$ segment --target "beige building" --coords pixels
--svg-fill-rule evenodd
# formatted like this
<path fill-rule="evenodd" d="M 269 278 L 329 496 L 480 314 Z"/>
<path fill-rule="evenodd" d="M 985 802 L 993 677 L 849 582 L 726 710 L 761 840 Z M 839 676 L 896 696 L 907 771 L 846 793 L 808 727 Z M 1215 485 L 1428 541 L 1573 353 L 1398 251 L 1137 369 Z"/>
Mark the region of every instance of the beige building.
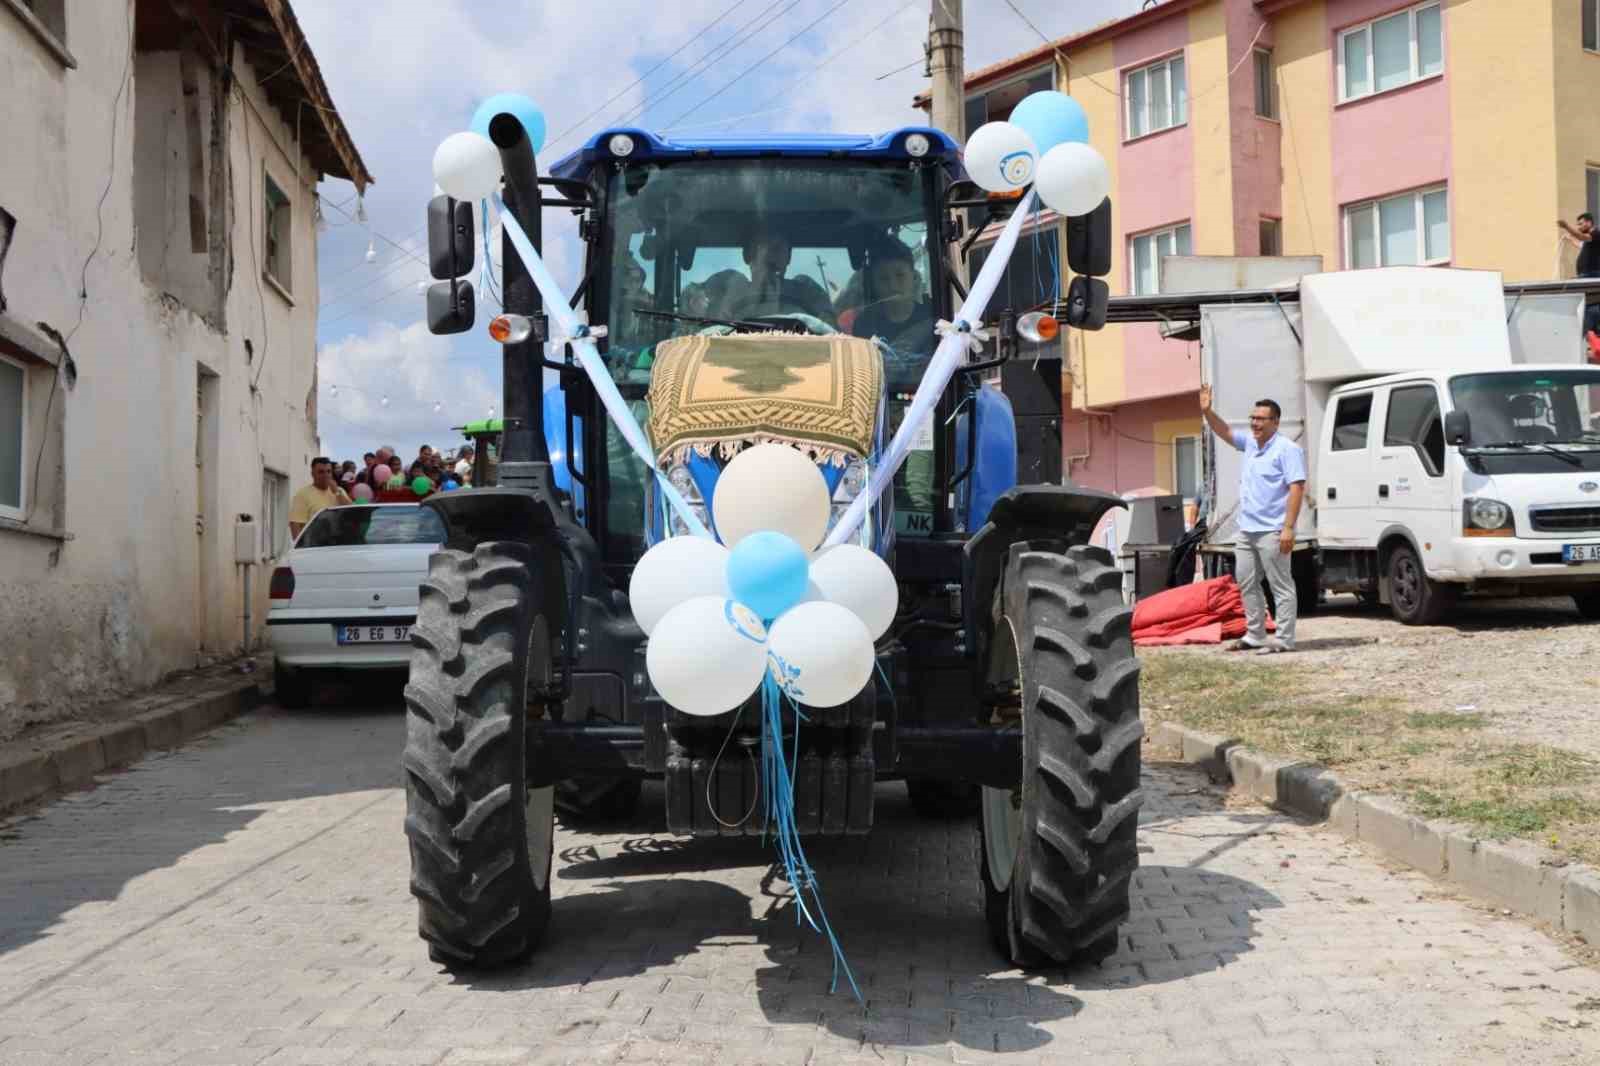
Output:
<path fill-rule="evenodd" d="M 366 185 L 371 179 L 331 100 L 286 0 L 0 0 L 0 420 L 0 735 L 241 649 L 247 604 L 260 644 L 269 566 L 244 567 L 236 558 L 236 524 L 250 523 L 248 557 L 260 562 L 281 547 L 288 499 L 316 453 L 317 181 L 327 175 Z"/>

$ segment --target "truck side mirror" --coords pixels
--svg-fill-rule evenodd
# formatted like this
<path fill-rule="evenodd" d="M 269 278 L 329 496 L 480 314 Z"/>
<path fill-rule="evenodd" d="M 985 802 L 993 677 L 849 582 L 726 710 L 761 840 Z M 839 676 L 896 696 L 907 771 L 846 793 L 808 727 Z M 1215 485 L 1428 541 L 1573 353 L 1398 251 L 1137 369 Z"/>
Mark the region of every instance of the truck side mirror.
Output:
<path fill-rule="evenodd" d="M 471 329 L 475 318 L 475 293 L 471 283 L 463 280 L 448 280 L 434 283 L 428 288 L 426 298 L 428 327 L 431 334 L 440 335 L 461 333 Z"/>
<path fill-rule="evenodd" d="M 472 203 L 441 195 L 432 198 L 428 204 L 427 222 L 430 272 L 435 279 L 445 280 L 459 277 L 470 271 L 474 258 L 475 229 Z"/>
<path fill-rule="evenodd" d="M 1110 274 L 1112 253 L 1111 202 L 1107 197 L 1092 211 L 1085 215 L 1068 218 L 1067 226 L 1067 246 L 1069 266 L 1074 273 L 1098 278 Z"/>
<path fill-rule="evenodd" d="M 1448 443 L 1455 446 L 1464 446 L 1470 444 L 1470 420 L 1468 412 L 1461 410 L 1446 412 L 1444 419 L 1445 438 Z"/>

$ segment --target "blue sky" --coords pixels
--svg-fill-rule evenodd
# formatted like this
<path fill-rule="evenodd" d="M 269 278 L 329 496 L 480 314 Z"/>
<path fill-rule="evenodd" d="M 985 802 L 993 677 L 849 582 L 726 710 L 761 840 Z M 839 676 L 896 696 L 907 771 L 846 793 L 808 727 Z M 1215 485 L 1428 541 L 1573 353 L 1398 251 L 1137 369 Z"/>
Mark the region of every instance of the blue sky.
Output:
<path fill-rule="evenodd" d="M 388 443 L 410 458 L 422 443 L 448 448 L 459 442 L 448 428 L 499 410 L 499 349 L 481 327 L 454 338 L 431 337 L 423 321 L 424 211 L 433 189 L 430 159 L 440 139 L 465 127 L 478 101 L 498 91 L 520 91 L 544 108 L 550 132 L 542 167 L 606 126 L 626 121 L 657 131 L 710 132 L 785 130 L 873 132 L 919 121 L 910 99 L 927 86 L 921 62 L 930 0 L 573 0 L 473 3 L 466 0 L 389 0 L 380 13 L 354 0 L 301 0 L 294 6 L 338 107 L 376 181 L 364 197 L 368 223 L 355 222 L 354 186 L 329 180 L 320 187 L 330 228 L 320 237 L 319 426 L 325 453 L 343 460 Z M 967 67 L 975 69 L 1042 43 L 1005 0 L 965 0 Z M 1138 9 L 1140 0 L 1012 0 L 1044 33 L 1057 37 Z M 569 214 L 546 212 L 547 253 L 558 277 L 568 282 L 580 268 Z M 364 261 L 370 240 L 377 262 Z"/>

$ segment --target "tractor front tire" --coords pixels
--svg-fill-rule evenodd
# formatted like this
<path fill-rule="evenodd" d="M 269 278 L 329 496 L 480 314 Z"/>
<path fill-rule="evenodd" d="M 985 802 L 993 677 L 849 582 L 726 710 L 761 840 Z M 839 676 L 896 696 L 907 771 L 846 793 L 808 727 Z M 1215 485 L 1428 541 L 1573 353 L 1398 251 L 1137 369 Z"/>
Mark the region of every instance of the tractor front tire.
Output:
<path fill-rule="evenodd" d="M 1121 577 L 1104 550 L 1079 546 L 1062 553 L 1013 544 L 994 607 L 995 626 L 988 680 L 994 690 L 1018 692 L 1023 734 L 1023 761 L 1020 789 L 983 789 L 979 861 L 990 933 L 1000 951 L 1019 967 L 1099 962 L 1117 950 L 1120 926 L 1128 918 L 1131 877 L 1136 869 L 1142 726 L 1137 690 L 1138 664 L 1131 641 L 1131 610 L 1122 603 Z"/>
<path fill-rule="evenodd" d="M 432 960 L 453 969 L 490 968 L 519 960 L 533 948 L 548 925 L 554 825 L 554 782 L 528 782 L 525 741 L 528 719 L 544 715 L 552 670 L 552 631 L 527 545 L 490 541 L 469 552 L 444 549 L 431 556 L 428 575 L 422 587 L 406 696 L 407 736 L 402 762 L 408 799 L 405 826 L 411 854 L 411 892 L 418 899 L 420 936 L 428 942 Z"/>

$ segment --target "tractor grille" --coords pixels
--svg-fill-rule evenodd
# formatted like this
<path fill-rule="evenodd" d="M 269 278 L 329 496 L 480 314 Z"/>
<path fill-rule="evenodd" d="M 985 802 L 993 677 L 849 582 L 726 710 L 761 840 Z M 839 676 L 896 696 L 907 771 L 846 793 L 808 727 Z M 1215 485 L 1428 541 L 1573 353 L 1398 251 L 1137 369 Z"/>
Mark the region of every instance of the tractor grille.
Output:
<path fill-rule="evenodd" d="M 1574 508 L 1535 508 L 1530 510 L 1530 522 L 1535 531 L 1551 533 L 1579 533 L 1600 532 L 1600 505 Z"/>

